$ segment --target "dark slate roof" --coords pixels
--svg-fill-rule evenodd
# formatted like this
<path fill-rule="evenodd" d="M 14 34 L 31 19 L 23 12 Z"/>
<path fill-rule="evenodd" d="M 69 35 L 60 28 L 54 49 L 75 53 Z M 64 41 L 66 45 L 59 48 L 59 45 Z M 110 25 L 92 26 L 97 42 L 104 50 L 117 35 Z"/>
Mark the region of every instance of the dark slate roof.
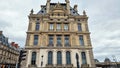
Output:
<path fill-rule="evenodd" d="M 39 12 L 36 14 L 42 14 L 42 15 L 46 14 L 46 6 L 43 6 Z"/>
<path fill-rule="evenodd" d="M 46 5 L 44 5 L 40 8 L 42 9 L 36 14 L 42 14 L 42 15 L 46 14 Z M 75 11 L 71 6 L 70 9 L 71 15 L 75 15 L 73 16 L 79 15 L 77 11 Z M 54 6 L 58 3 L 50 3 L 50 8 L 54 8 L 52 7 Z M 66 8 L 66 3 L 60 3 L 60 5 L 64 7 L 65 10 Z"/>

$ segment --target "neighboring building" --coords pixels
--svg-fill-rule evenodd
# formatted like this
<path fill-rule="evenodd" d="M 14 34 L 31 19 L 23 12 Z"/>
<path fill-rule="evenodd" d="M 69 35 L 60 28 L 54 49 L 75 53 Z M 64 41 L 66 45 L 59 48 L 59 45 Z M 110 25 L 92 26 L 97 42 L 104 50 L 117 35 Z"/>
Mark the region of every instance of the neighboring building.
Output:
<path fill-rule="evenodd" d="M 62 68 L 78 68 L 82 67 L 83 68 L 87 67 L 91 68 L 95 68 L 94 58 L 93 56 L 92 45 L 90 39 L 90 33 L 88 29 L 88 18 L 85 11 L 83 11 L 83 15 L 78 14 L 77 5 L 75 5 L 73 9 L 70 5 L 70 4 L 69 0 L 64 0 L 67 2 L 65 3 L 50 3 L 50 0 L 47 0 L 47 1 L 46 5 L 43 5 L 41 6 L 41 10 L 36 14 L 33 13 L 33 10 L 31 10 L 31 12 L 29 16 L 29 24 L 27 34 L 27 36 L 25 48 L 27 52 L 25 63 L 22 63 L 23 68 Z"/>
<path fill-rule="evenodd" d="M 116 62 L 111 61 L 109 58 L 105 58 L 104 62 L 99 62 L 96 58 L 95 60 L 96 68 L 120 68 L 120 62 L 114 61 Z"/>
<path fill-rule="evenodd" d="M 8 42 L 8 38 L 3 35 L 2 31 L 0 31 L 0 68 L 15 68 L 17 63 L 18 63 L 19 51 L 19 47 L 17 43 L 16 45 L 13 41 L 11 44 Z"/>

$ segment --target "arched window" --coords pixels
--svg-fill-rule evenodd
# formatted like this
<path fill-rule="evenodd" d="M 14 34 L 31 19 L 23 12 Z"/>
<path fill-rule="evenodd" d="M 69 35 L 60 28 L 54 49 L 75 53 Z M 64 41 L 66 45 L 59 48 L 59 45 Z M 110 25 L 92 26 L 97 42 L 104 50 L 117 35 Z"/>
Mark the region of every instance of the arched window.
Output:
<path fill-rule="evenodd" d="M 32 52 L 32 55 L 31 64 L 34 65 L 36 64 L 36 52 Z"/>
<path fill-rule="evenodd" d="M 82 59 L 82 64 L 87 64 L 86 57 L 86 56 L 85 52 L 83 52 L 81 53 Z"/>
<path fill-rule="evenodd" d="M 58 51 L 57 54 L 57 64 L 62 64 L 62 55 L 60 51 Z"/>
<path fill-rule="evenodd" d="M 54 52 L 50 51 L 48 53 L 48 65 L 53 64 L 53 53 Z"/>
<path fill-rule="evenodd" d="M 66 54 L 66 64 L 71 64 L 71 56 L 69 51 L 67 51 Z"/>

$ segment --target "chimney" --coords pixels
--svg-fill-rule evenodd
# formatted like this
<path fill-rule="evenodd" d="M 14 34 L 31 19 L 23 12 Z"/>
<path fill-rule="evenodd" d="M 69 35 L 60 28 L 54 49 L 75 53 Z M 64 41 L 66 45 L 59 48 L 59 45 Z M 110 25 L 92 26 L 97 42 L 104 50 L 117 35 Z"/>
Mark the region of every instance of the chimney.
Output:
<path fill-rule="evenodd" d="M 65 0 L 66 2 L 68 13 L 69 15 L 70 13 L 70 4 L 69 0 Z"/>
<path fill-rule="evenodd" d="M 74 10 L 77 11 L 79 11 L 77 9 L 77 5 L 74 5 Z"/>
<path fill-rule="evenodd" d="M 52 0 L 47 0 L 47 6 L 46 4 L 47 8 L 46 11 L 47 9 L 47 13 L 49 13 L 50 7 L 50 1 Z"/>

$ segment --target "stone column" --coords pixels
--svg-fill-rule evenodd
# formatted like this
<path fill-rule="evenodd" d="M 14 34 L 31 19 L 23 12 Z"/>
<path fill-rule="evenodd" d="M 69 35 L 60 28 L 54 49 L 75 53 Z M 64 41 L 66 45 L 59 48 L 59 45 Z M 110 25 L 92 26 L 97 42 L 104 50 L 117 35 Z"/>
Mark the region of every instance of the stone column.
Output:
<path fill-rule="evenodd" d="M 66 64 L 66 52 L 64 51 L 62 51 L 62 64 Z"/>
<path fill-rule="evenodd" d="M 54 65 L 57 64 L 57 51 L 53 52 L 53 63 Z"/>

